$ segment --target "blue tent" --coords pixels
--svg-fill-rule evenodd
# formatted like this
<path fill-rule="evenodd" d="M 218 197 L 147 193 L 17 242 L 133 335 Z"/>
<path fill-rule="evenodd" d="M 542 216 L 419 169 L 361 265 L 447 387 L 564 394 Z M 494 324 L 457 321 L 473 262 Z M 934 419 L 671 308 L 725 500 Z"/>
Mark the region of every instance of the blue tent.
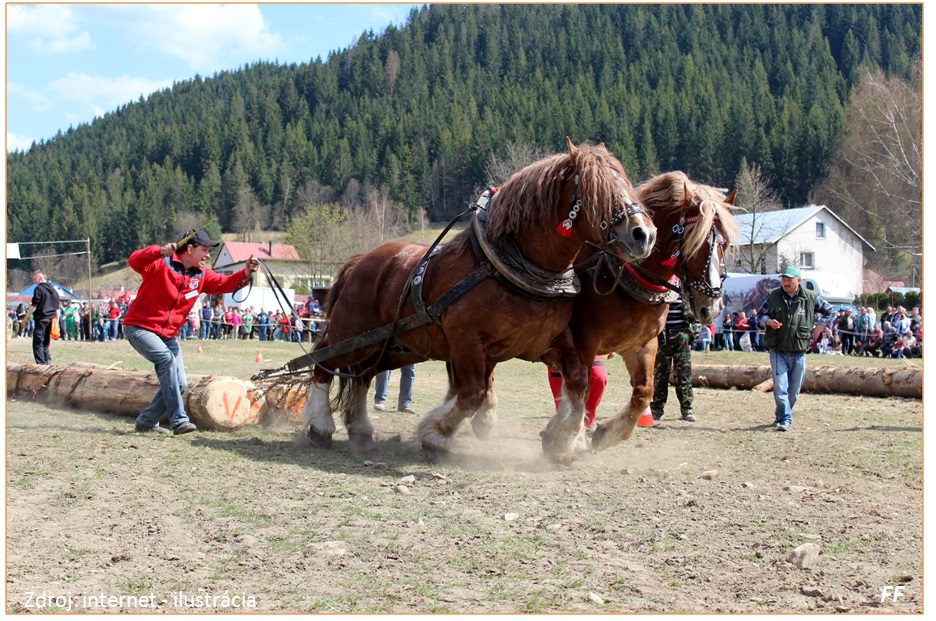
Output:
<path fill-rule="evenodd" d="M 78 297 L 76 294 L 57 282 L 49 282 L 56 291 L 61 299 L 74 299 Z M 20 296 L 27 296 L 31 297 L 33 295 L 36 285 L 32 284 L 18 294 Z"/>

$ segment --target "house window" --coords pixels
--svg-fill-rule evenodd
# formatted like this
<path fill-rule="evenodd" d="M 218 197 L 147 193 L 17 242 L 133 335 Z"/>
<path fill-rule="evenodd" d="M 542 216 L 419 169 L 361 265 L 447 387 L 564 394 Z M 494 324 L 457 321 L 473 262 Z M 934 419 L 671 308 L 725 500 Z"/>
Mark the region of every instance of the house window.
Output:
<path fill-rule="evenodd" d="M 813 252 L 800 252 L 800 259 L 799 263 L 801 267 L 811 269 L 815 269 L 815 258 Z"/>
<path fill-rule="evenodd" d="M 816 222 L 816 239 L 826 239 L 826 234 L 825 223 L 821 222 Z"/>

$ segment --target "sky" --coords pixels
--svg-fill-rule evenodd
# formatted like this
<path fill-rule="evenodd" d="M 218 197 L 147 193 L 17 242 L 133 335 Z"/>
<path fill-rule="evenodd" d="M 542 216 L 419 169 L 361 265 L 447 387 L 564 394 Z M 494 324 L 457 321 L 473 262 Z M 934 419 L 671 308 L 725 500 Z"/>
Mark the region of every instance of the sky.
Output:
<path fill-rule="evenodd" d="M 6 4 L 5 52 L 6 56 L 6 151 L 27 150 L 33 141 L 52 139 L 57 132 L 86 123 L 126 103 L 198 75 L 209 77 L 219 71 L 232 70 L 257 61 L 275 61 L 286 64 L 308 62 L 349 47 L 362 32 L 382 33 L 390 24 L 403 25 L 415 4 L 374 3 L 368 4 L 160 4 L 128 3 L 118 5 L 61 3 L 57 4 Z"/>

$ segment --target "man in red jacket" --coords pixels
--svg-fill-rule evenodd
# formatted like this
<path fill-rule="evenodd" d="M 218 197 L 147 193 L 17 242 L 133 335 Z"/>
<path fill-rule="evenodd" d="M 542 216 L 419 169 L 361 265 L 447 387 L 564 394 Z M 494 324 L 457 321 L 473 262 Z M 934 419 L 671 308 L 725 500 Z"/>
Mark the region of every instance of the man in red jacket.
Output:
<path fill-rule="evenodd" d="M 169 434 L 170 430 L 159 425 L 160 418 L 167 417 L 173 433 L 178 435 L 194 431 L 198 428 L 190 422 L 184 408 L 182 394 L 188 385 L 177 335 L 192 308 L 202 293 L 215 294 L 232 293 L 249 284 L 253 273 L 259 266 L 259 262 L 252 254 L 242 270 L 229 276 L 224 276 L 204 267 L 211 248 L 220 245 L 208 237 L 203 229 L 185 234 L 188 239 L 181 247 L 172 242 L 163 246 L 153 245 L 134 252 L 129 257 L 129 265 L 144 278 L 136 298 L 129 306 L 123 322 L 125 336 L 132 347 L 155 366 L 160 388 L 153 400 L 138 416 L 135 431 Z"/>

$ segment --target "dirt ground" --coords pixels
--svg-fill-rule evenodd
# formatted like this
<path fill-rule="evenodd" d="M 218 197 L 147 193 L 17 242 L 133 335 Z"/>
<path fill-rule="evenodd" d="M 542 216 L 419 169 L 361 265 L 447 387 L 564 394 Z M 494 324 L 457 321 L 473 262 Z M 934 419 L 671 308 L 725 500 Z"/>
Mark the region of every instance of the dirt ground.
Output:
<path fill-rule="evenodd" d="M 290 428 L 245 428 L 235 433 L 198 432 L 177 438 L 132 434 L 132 418 L 58 408 L 16 398 L 6 402 L 6 610 L 9 612 L 125 612 L 521 613 L 683 612 L 923 612 L 922 409 L 921 401 L 803 394 L 790 433 L 773 432 L 772 395 L 732 390 L 696 389 L 697 423 L 677 420 L 678 406 L 672 392 L 663 425 L 638 429 L 629 441 L 573 464 L 555 466 L 541 456 L 538 434 L 553 412 L 544 366 L 515 361 L 498 366 L 499 422 L 491 440 L 477 441 L 466 424 L 457 437 L 455 464 L 434 467 L 422 459 L 413 438 L 419 416 L 374 412 L 377 446 L 366 452 L 351 451 L 340 423 L 333 450 L 312 450 Z M 416 407 L 424 415 L 444 394 L 444 366 L 427 362 L 417 368 Z M 144 366 L 120 343 L 107 350 L 55 344 L 53 356 Z M 234 362 L 233 346 L 225 351 L 215 343 L 199 358 L 185 345 L 190 374 L 223 362 L 236 376 L 248 376 L 247 362 Z M 628 394 L 625 370 L 619 361 L 609 363 L 609 385 L 599 418 L 611 416 Z M 816 544 L 821 552 L 809 568 L 797 568 L 787 557 L 802 544 Z M 300 352 L 273 345 L 265 357 L 281 363 Z M 7 362 L 29 358 L 21 344 L 8 345 Z M 254 345 L 237 350 L 237 361 L 252 357 Z"/>

